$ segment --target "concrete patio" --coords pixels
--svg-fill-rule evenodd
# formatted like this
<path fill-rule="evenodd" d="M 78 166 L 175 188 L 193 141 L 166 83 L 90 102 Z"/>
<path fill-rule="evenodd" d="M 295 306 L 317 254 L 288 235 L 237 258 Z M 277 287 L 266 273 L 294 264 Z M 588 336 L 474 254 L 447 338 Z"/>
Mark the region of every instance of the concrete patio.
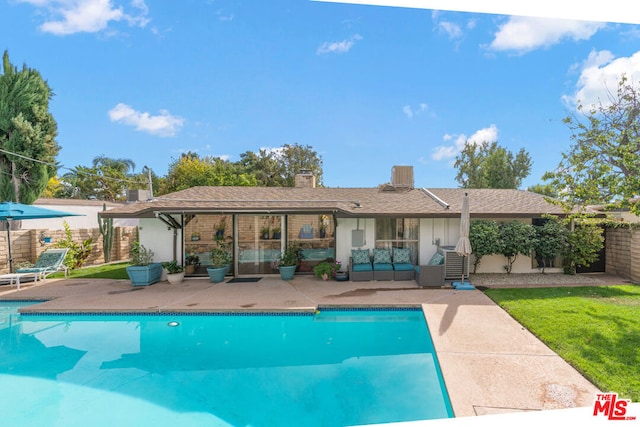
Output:
<path fill-rule="evenodd" d="M 48 300 L 24 309 L 33 312 L 133 312 L 236 311 L 245 310 L 262 311 L 285 310 L 311 311 L 328 306 L 421 306 L 425 314 L 456 417 L 592 406 L 597 388 L 478 290 L 457 291 L 450 288 L 434 289 L 419 288 L 414 281 L 324 282 L 310 276 L 298 276 L 288 283 L 272 275 L 254 283 L 211 283 L 206 279 L 188 279 L 178 286 L 162 282 L 146 287 L 132 287 L 129 281 L 98 279 L 48 279 L 45 284 L 23 286 L 19 292 L 4 285 L 0 287 L 0 300 Z"/>

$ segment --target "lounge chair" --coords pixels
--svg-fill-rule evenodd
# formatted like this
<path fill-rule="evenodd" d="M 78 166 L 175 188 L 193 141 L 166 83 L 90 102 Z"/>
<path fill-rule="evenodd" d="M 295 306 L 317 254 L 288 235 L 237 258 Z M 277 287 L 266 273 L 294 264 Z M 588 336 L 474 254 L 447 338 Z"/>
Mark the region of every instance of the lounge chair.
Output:
<path fill-rule="evenodd" d="M 38 275 L 40 279 L 45 280 L 48 275 L 58 271 L 64 271 L 66 278 L 68 275 L 68 267 L 63 263 L 68 252 L 68 248 L 57 248 L 55 249 L 49 249 L 43 252 L 38 258 L 33 267 L 20 268 L 15 271 L 16 274 L 32 273 Z"/>

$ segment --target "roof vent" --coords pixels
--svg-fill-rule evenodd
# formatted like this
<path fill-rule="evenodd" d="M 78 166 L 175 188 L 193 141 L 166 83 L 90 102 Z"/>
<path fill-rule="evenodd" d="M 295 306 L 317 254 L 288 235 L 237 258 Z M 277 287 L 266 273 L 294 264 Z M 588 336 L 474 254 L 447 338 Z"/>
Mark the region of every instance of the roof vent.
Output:
<path fill-rule="evenodd" d="M 393 187 L 398 188 L 406 188 L 410 189 L 414 188 L 414 183 L 413 166 L 393 166 L 392 171 L 391 183 Z"/>

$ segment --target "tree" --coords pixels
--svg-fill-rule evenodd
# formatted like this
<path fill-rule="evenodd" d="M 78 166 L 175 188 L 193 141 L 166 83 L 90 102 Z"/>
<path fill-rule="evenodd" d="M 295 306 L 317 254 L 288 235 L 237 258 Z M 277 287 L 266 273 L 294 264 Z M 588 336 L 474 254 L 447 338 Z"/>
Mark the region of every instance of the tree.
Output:
<path fill-rule="evenodd" d="M 302 170 L 309 170 L 315 177 L 317 186 L 322 186 L 322 159 L 311 146 L 302 146 L 298 144 L 286 144 L 279 148 L 271 150 L 260 149 L 258 153 L 248 151 L 240 155 L 241 159 L 239 163 L 245 172 L 255 176 L 259 186 L 287 186 L 291 187 L 295 185 L 295 176 Z"/>
<path fill-rule="evenodd" d="M 528 186 L 527 191 L 543 195 L 549 198 L 555 199 L 558 198 L 558 194 L 555 188 L 550 184 L 536 184 L 529 187 Z"/>
<path fill-rule="evenodd" d="M 636 215 L 640 215 L 640 201 L 637 197 L 640 187 L 640 87 L 634 86 L 622 75 L 615 94 L 609 93 L 608 103 L 600 100 L 598 104 L 587 108 L 579 102 L 577 110 L 585 116 L 580 117 L 576 114 L 570 115 L 563 120 L 572 131 L 572 144 L 569 151 L 562 153 L 562 159 L 555 171 L 545 173 L 543 179 L 550 182 L 557 191 L 566 210 L 571 210 L 574 206 L 607 203 L 615 207 L 628 207 Z"/>
<path fill-rule="evenodd" d="M 490 143 L 484 142 L 480 144 L 467 143 L 456 160 L 454 165 L 458 170 L 456 179 L 462 188 L 481 188 L 518 189 L 524 179 L 529 175 L 531 168 L 531 159 L 528 153 L 523 148 L 514 156 L 512 152 L 502 147 L 496 142 Z"/>
<path fill-rule="evenodd" d="M 187 153 L 182 155 L 179 159 L 175 159 L 170 165 L 164 186 L 161 191 L 167 193 L 182 190 L 196 186 L 255 186 L 257 182 L 254 176 L 243 172 L 240 165 L 214 157 L 210 157 L 200 158 L 197 154 L 191 153 Z"/>
<path fill-rule="evenodd" d="M 135 166 L 134 161 L 127 159 L 114 159 L 103 156 L 98 156 L 93 159 L 93 166 L 89 167 L 83 166 L 78 166 L 62 176 L 63 188 L 60 194 L 69 198 L 87 199 L 94 198 L 99 200 L 110 201 L 124 200 L 127 188 L 142 188 L 146 186 L 146 175 L 134 175 L 130 173 Z"/>
<path fill-rule="evenodd" d="M 133 160 L 124 158 L 116 159 L 110 158 L 103 155 L 99 155 L 94 158 L 92 162 L 94 167 L 108 169 L 119 172 L 120 174 L 125 175 L 135 170 L 135 164 Z"/>
<path fill-rule="evenodd" d="M 3 150 L 0 154 L 0 199 L 32 204 L 44 190 L 49 180 L 56 173 L 55 159 L 60 149 L 55 139 L 57 135 L 57 124 L 49 110 L 49 102 L 54 94 L 38 71 L 24 66 L 20 71 L 10 63 L 8 52 L 5 50 L 3 57 L 3 73 L 0 77 L 0 146 Z"/>
<path fill-rule="evenodd" d="M 513 264 L 516 260 L 518 255 L 521 254 L 529 256 L 536 245 L 536 234 L 533 225 L 513 220 L 515 221 L 500 224 L 499 231 L 499 252 L 508 259 L 505 267 L 506 273 L 511 273 Z"/>
<path fill-rule="evenodd" d="M 295 184 L 295 176 L 302 170 L 309 170 L 315 177 L 316 185 L 321 186 L 322 182 L 322 160 L 311 146 L 302 146 L 298 144 L 289 145 L 285 144 L 278 152 L 276 156 L 277 160 L 282 164 L 282 175 L 286 186 L 293 187 Z"/>
<path fill-rule="evenodd" d="M 486 255 L 490 255 L 500 253 L 499 238 L 499 228 L 498 223 L 492 220 L 480 220 L 472 220 L 470 224 L 469 238 L 474 257 L 474 268 L 473 273 L 475 274 L 482 258 Z"/>
<path fill-rule="evenodd" d="M 45 189 L 40 196 L 47 198 L 61 198 L 60 195 L 64 188 L 62 183 L 57 176 L 52 176 L 49 180 Z"/>
<path fill-rule="evenodd" d="M 542 273 L 544 273 L 546 267 L 552 267 L 554 258 L 559 255 L 567 252 L 568 238 L 568 230 L 564 223 L 558 217 L 552 216 L 546 216 L 544 224 L 540 226 L 534 226 L 536 234 L 536 240 L 533 248 L 538 265 L 542 267 Z"/>
<path fill-rule="evenodd" d="M 604 244 L 603 230 L 597 222 L 583 215 L 574 215 L 567 220 L 576 224 L 568 235 L 568 243 L 563 254 L 564 258 L 564 270 L 566 274 L 575 274 L 577 266 L 584 266 L 588 267 L 592 263 L 598 260 L 599 254 Z"/>
<path fill-rule="evenodd" d="M 256 153 L 250 151 L 240 154 L 240 164 L 247 174 L 255 176 L 258 186 L 279 187 L 285 185 L 283 169 L 274 152 L 261 149 Z"/>

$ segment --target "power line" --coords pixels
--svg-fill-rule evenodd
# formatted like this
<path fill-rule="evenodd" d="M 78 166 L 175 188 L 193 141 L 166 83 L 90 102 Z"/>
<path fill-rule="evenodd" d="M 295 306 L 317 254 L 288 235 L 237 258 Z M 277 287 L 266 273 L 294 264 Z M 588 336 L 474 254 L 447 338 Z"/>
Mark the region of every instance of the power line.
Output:
<path fill-rule="evenodd" d="M 27 160 L 35 162 L 54 167 L 58 169 L 65 169 L 80 175 L 81 174 L 115 181 L 120 182 L 135 184 L 143 184 L 143 183 L 136 181 L 129 180 L 120 178 L 110 177 L 106 175 L 93 174 L 88 172 L 80 171 L 76 169 L 65 167 L 64 165 L 60 165 L 53 163 L 47 162 L 37 159 L 28 157 L 18 153 L 16 153 L 6 150 L 0 148 L 0 152 L 18 157 Z"/>

